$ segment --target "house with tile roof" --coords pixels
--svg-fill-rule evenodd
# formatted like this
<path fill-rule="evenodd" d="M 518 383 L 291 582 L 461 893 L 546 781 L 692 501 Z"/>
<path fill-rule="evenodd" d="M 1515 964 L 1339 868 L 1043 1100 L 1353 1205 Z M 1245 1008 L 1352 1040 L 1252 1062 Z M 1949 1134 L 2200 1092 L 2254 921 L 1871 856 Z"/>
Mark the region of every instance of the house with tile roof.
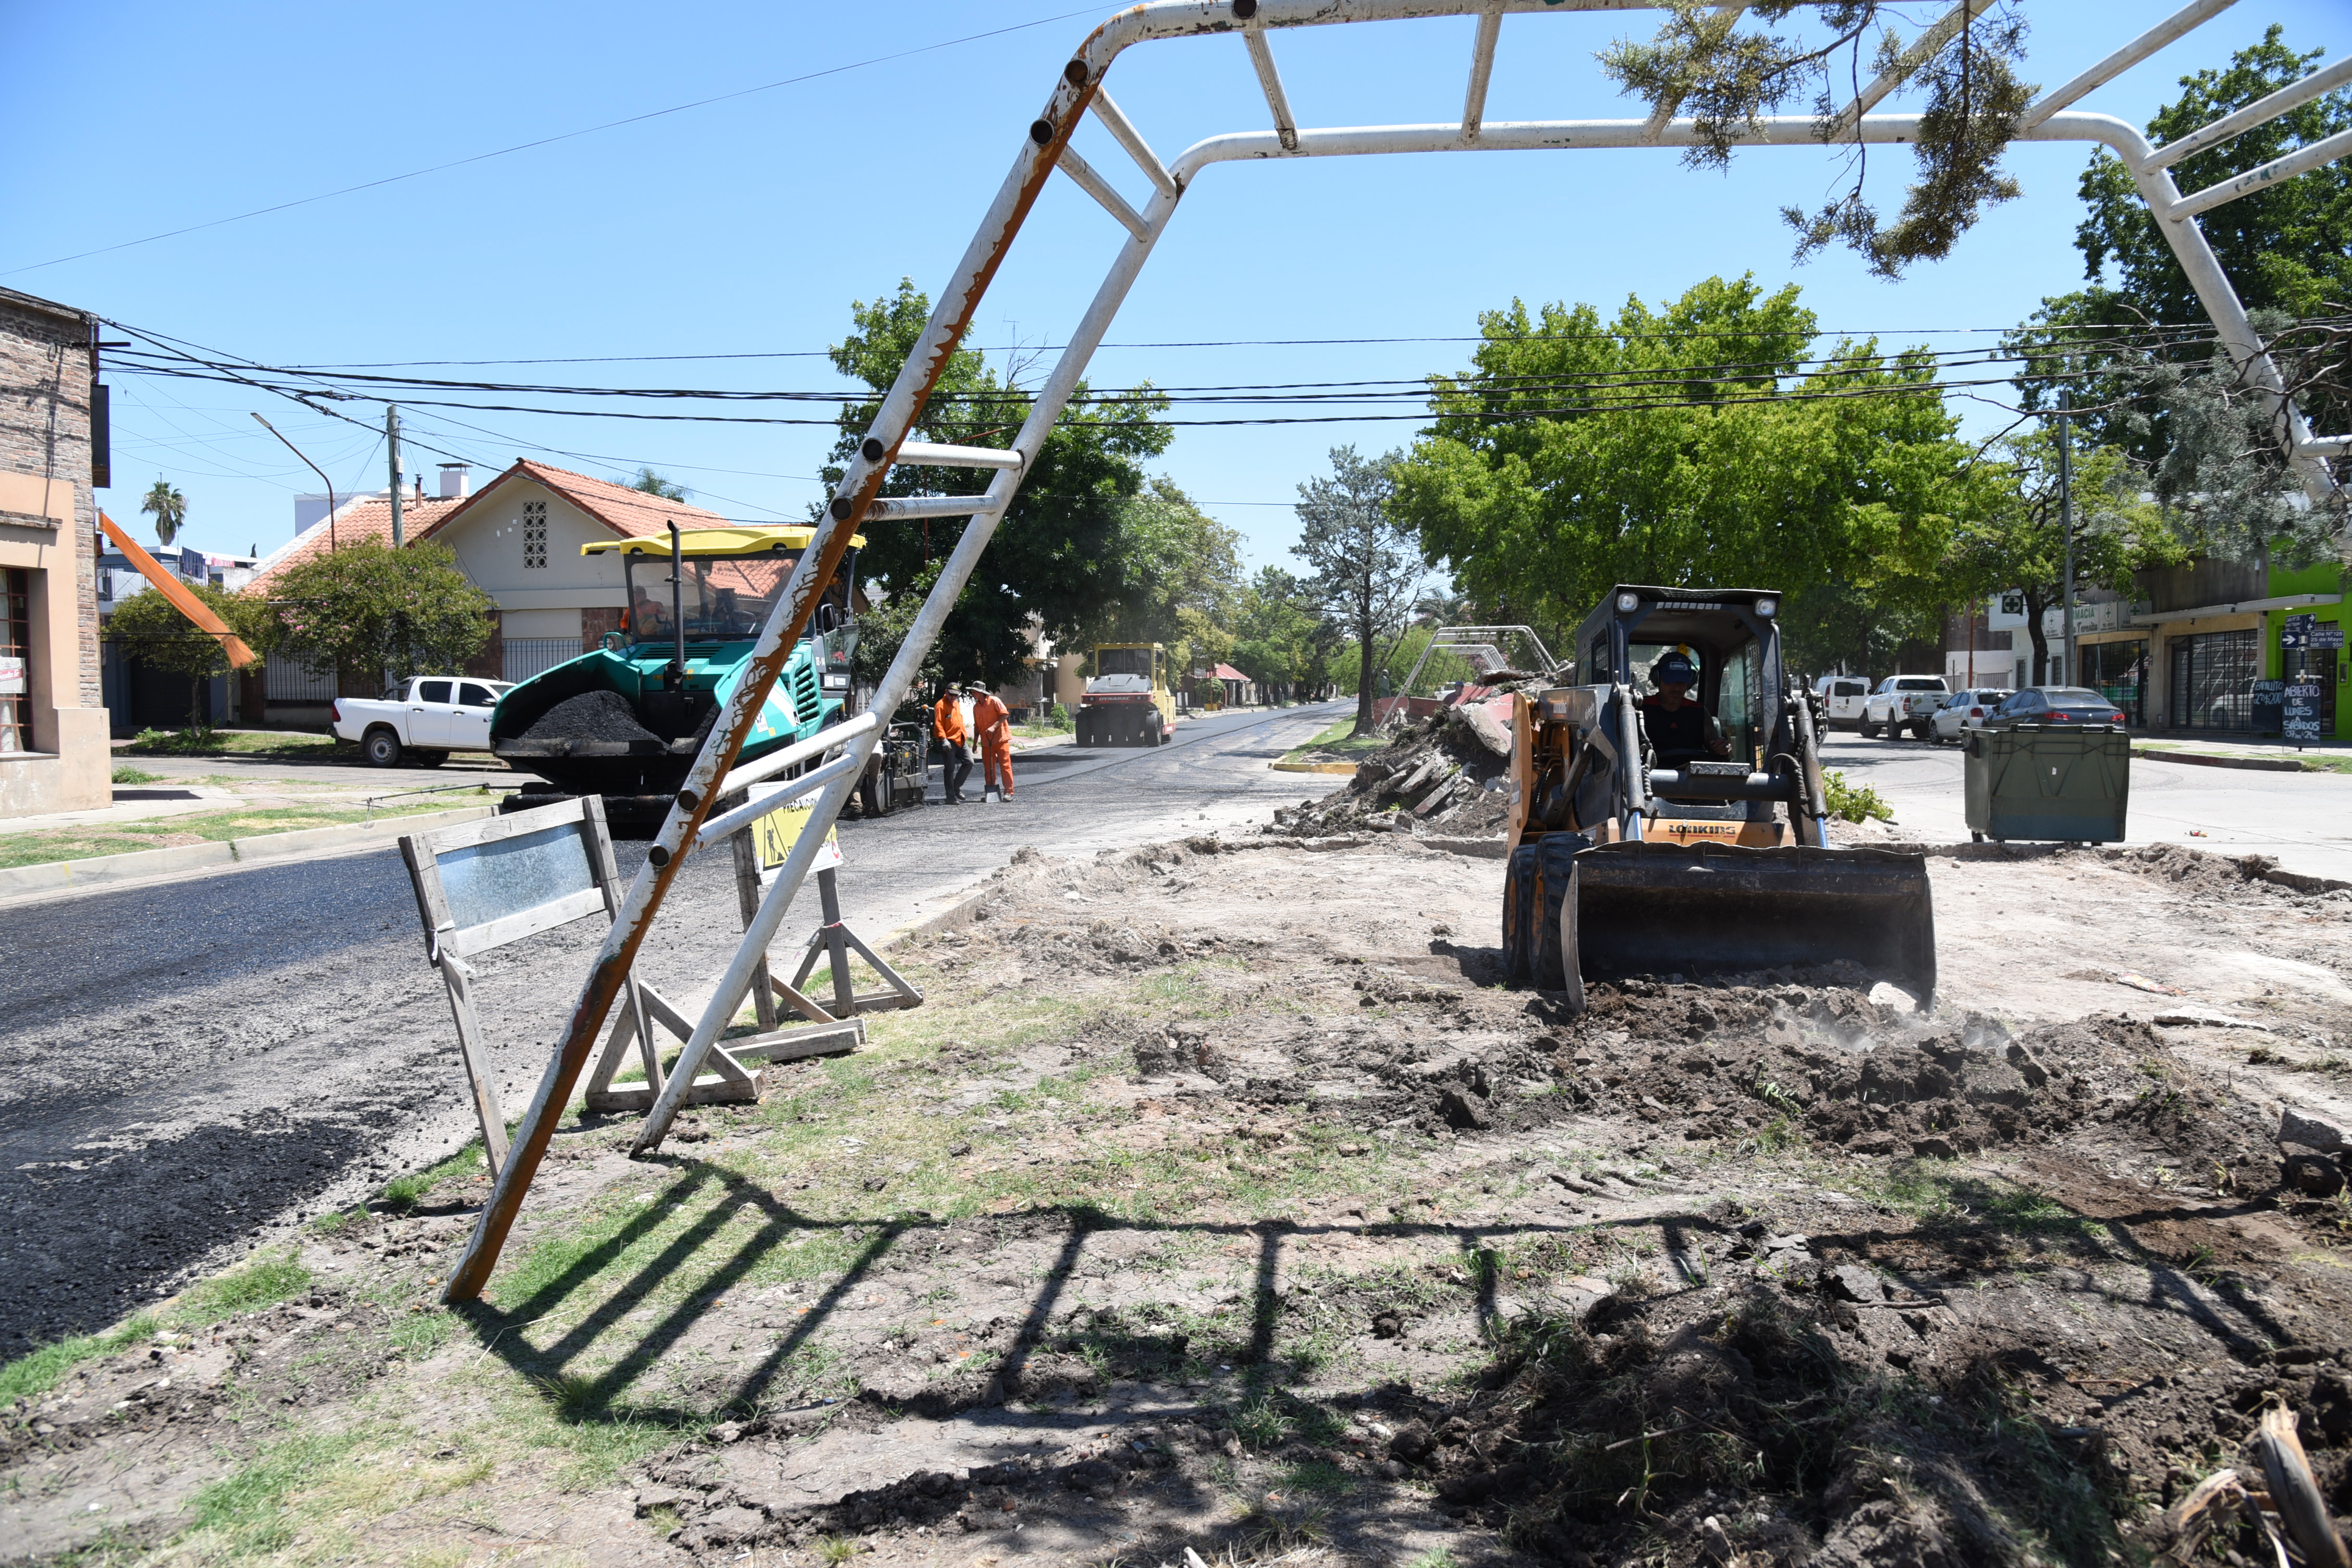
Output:
<path fill-rule="evenodd" d="M 465 465 L 443 465 L 439 496 L 403 498 L 404 535 L 411 542 L 430 541 L 451 548 L 467 577 L 499 602 L 498 625 L 489 642 L 464 673 L 498 679 L 520 680 L 584 652 L 619 626 L 625 603 L 623 573 L 616 555 L 582 556 L 581 546 L 594 542 L 666 533 L 669 521 L 687 529 L 726 527 L 727 520 L 709 510 L 532 460 L 520 459 L 474 491 Z M 341 504 L 258 564 L 249 593 L 264 595 L 295 565 L 362 541 L 391 540 L 391 501 L 382 494 Z M 334 695 L 333 682 L 285 668 L 266 673 L 266 695 L 251 692 L 239 707 L 252 713 L 258 699 L 274 722 L 320 721 Z"/>

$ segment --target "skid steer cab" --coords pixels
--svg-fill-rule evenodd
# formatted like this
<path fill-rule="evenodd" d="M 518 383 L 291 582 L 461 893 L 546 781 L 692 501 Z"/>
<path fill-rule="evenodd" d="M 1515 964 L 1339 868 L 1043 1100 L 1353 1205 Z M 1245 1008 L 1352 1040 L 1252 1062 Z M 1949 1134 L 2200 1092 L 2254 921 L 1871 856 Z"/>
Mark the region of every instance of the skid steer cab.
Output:
<path fill-rule="evenodd" d="M 1636 976 L 1762 974 L 1829 982 L 1888 979 L 1927 1006 L 1936 980 L 1932 907 L 1923 856 L 1829 846 L 1817 700 L 1784 674 L 1775 591 L 1618 585 L 1576 632 L 1574 684 L 1520 693 L 1514 700 L 1511 827 L 1503 900 L 1504 957 L 1508 983 L 1564 993 L 1570 1011 L 1582 1010 L 1584 983 Z"/>
<path fill-rule="evenodd" d="M 1174 721 L 1174 698 L 1169 683 L 1169 658 L 1163 646 L 1156 643 L 1096 644 L 1089 676 L 1075 721 L 1076 744 L 1080 746 L 1127 745 L 1159 746 L 1166 742 Z"/>

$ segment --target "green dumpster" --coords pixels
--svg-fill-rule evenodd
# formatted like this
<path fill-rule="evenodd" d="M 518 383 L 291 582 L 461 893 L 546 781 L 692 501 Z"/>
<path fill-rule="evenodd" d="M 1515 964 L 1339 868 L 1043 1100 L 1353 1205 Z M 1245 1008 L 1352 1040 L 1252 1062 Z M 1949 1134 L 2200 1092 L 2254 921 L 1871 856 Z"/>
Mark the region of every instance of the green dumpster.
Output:
<path fill-rule="evenodd" d="M 2131 738 L 2121 725 L 2029 723 L 1968 732 L 1965 768 L 1966 823 L 1975 839 L 2115 842 L 2124 839 L 2127 798 Z"/>

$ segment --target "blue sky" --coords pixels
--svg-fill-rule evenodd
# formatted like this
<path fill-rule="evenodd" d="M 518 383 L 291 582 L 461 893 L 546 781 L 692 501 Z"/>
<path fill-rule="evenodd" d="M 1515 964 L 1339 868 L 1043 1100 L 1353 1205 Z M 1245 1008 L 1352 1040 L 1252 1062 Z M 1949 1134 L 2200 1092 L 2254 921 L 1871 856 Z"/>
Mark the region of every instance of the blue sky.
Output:
<path fill-rule="evenodd" d="M 14 4 L 0 8 L 16 150 L 0 167 L 0 283 L 243 357 L 282 365 L 820 352 L 846 330 L 848 303 L 896 286 L 941 287 L 1068 51 L 1108 7 L 1068 13 L 1053 0 L 681 5 L 412 4 L 399 10 L 294 5 Z M 1797 267 L 1779 209 L 1819 205 L 1842 177 L 1832 156 L 1809 148 L 1745 153 L 1728 177 L 1683 169 L 1672 151 L 1453 154 L 1218 166 L 1197 182 L 1111 332 L 1111 342 L 1465 336 L 1480 310 L 1509 301 L 1664 300 L 1712 273 L 1800 283 L 1824 327 L 1954 346 L 2078 284 L 2079 145 L 2018 145 L 2009 158 L 2025 195 L 1988 215 L 1949 260 L 1885 283 L 1841 251 Z M 115 486 L 100 501 L 126 525 L 158 474 L 189 496 L 187 542 L 215 552 L 273 547 L 292 534 L 292 495 L 318 485 L 248 415 L 260 410 L 346 488 L 382 487 L 385 457 L 374 435 L 244 388 L 115 374 Z M 801 516 L 831 431 L 410 409 L 409 469 L 431 476 L 438 447 L 494 469 L 526 455 L 610 478 L 650 463 L 730 517 Z M 1275 39 L 1295 110 L 1310 126 L 1458 118 L 1473 24 L 1451 19 L 1283 32 Z M 1412 424 L 1184 429 L 1159 468 L 1243 534 L 1252 563 L 1286 561 L 1295 489 L 1343 440 L 1374 451 L 1410 441 Z M 982 310 L 973 337 L 985 347 L 1061 342 L 1124 232 L 1065 179 L 1050 185 Z M 1110 89 L 1166 159 L 1202 136 L 1268 123 L 1241 41 L 1229 36 L 1133 48 L 1112 69 Z M 1095 384 L 1303 382 L 1417 375 L 1460 365 L 1467 345 L 1445 342 L 1108 350 L 1095 361 Z M 1638 115 L 1593 66 L 1593 51 L 1653 22 L 1636 12 L 1507 18 L 1487 109 L 1489 120 Z M 2346 47 L 2341 0 L 2245 0 L 2081 104 L 2143 123 L 2182 73 L 2221 61 L 2278 21 L 2294 47 Z M 449 374 L 576 384 L 829 390 L 841 384 L 821 356 L 696 363 L 500 365 Z M 2170 3 L 2030 0 L 2030 79 L 2059 83 L 2176 7 Z M 33 265 L 685 102 L 1010 26 L 1015 30 L 52 266 Z M 1078 144 L 1139 203 L 1143 179 L 1092 125 Z M 1907 155 L 1873 154 L 1881 205 L 1898 205 Z M 380 425 L 380 404 L 345 411 Z"/>

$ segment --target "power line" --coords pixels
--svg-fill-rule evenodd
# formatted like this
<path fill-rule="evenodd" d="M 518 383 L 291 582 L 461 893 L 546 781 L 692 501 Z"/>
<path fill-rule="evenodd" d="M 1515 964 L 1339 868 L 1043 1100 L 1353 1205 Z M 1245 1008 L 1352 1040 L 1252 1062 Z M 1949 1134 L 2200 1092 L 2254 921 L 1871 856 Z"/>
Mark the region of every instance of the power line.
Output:
<path fill-rule="evenodd" d="M 1652 333 L 1538 333 L 1497 335 L 1318 338 L 1271 340 L 1196 340 L 1101 343 L 1097 351 L 1118 350 L 1528 342 L 1593 341 L 1680 341 L 1765 336 L 1770 333 L 1679 331 Z M 425 360 L 287 366 L 289 372 L 326 374 L 350 371 L 415 368 L 467 368 L 546 364 L 714 362 L 832 357 L 833 349 L 819 350 L 466 360 Z M 2020 327 L 1816 328 L 1808 335 L 1817 337 L 1896 337 L 2012 333 Z M 2063 330 L 2081 333 L 2205 331 L 2210 329 L 2150 325 L 2082 323 Z M 1066 344 L 1014 344 L 970 348 L 972 353 L 1059 353 Z"/>
<path fill-rule="evenodd" d="M 148 244 L 377 188 L 581 137 L 830 77 L 1097 13 L 1099 7 L 1090 6 L 823 69 L 570 131 L 326 192 L 5 270 L 0 276 L 11 276 Z"/>

